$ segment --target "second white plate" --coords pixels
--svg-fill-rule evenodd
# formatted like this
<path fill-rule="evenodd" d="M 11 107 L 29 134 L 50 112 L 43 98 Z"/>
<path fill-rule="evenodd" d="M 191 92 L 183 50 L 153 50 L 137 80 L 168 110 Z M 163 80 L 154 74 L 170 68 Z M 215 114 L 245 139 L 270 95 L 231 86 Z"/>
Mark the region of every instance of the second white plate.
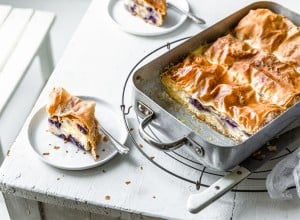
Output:
<path fill-rule="evenodd" d="M 90 153 L 80 149 L 72 143 L 65 143 L 63 139 L 59 138 L 47 131 L 48 125 L 48 118 L 45 105 L 36 112 L 29 123 L 28 134 L 29 141 L 33 149 L 39 157 L 41 159 L 45 162 L 55 167 L 68 170 L 82 170 L 98 166 L 113 158 L 118 153 L 110 141 L 101 141 L 97 147 L 97 154 L 99 155 L 99 159 L 95 161 Z M 101 125 L 115 137 L 120 143 L 124 144 L 127 138 L 128 133 L 123 122 L 122 121 L 121 112 L 109 103 L 103 100 L 93 97 L 79 96 L 80 98 L 95 101 L 96 103 L 95 115 Z"/>
<path fill-rule="evenodd" d="M 110 0 L 108 7 L 108 13 L 114 23 L 120 28 L 124 31 L 132 34 L 144 36 L 152 36 L 164 34 L 168 33 L 176 29 L 183 24 L 187 17 L 184 15 L 182 15 L 171 9 L 168 9 L 167 13 L 168 13 L 165 21 L 162 27 L 157 27 L 150 24 L 145 23 L 141 18 L 136 17 L 132 15 L 125 9 L 123 0 Z M 185 0 L 168 0 L 169 2 L 185 11 L 189 11 L 189 3 Z"/>

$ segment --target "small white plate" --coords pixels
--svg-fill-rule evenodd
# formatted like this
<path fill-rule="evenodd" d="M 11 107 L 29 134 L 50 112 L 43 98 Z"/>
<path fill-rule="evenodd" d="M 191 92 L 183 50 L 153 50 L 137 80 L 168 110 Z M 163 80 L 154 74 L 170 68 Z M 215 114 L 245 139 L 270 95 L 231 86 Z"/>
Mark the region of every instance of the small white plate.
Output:
<path fill-rule="evenodd" d="M 132 15 L 125 9 L 123 0 L 110 0 L 108 7 L 108 13 L 111 18 L 115 24 L 124 31 L 132 34 L 144 36 L 152 36 L 164 34 L 168 33 L 176 29 L 183 24 L 187 17 L 184 15 L 182 15 L 172 9 L 168 9 L 166 19 L 161 27 L 157 27 L 153 25 L 145 23 L 142 19 Z M 189 11 L 189 3 L 185 0 L 167 0 L 171 3 L 185 11 Z"/>
<path fill-rule="evenodd" d="M 71 143 L 65 143 L 64 140 L 54 135 L 47 131 L 48 127 L 48 118 L 46 110 L 46 106 L 44 106 L 35 113 L 30 122 L 28 128 L 28 137 L 32 148 L 43 161 L 55 167 L 68 170 L 83 170 L 98 166 L 113 158 L 118 153 L 110 141 L 103 141 L 103 137 L 97 148 L 97 153 L 100 157 L 95 161 L 90 153 L 80 149 L 75 145 Z M 120 143 L 124 144 L 128 135 L 127 131 L 121 117 L 121 111 L 119 111 L 106 101 L 93 97 L 79 96 L 81 99 L 92 100 L 96 102 L 95 115 L 100 124 L 117 139 Z"/>

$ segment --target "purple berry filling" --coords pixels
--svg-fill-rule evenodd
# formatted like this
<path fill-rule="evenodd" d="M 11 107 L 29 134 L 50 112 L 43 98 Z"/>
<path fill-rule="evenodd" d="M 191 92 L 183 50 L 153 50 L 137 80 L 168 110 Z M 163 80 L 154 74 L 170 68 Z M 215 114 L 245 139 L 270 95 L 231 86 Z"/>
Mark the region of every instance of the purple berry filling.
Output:
<path fill-rule="evenodd" d="M 190 103 L 199 110 L 208 111 L 209 113 L 209 109 L 208 108 L 203 106 L 197 99 L 190 98 Z"/>
<path fill-rule="evenodd" d="M 59 129 L 61 127 L 61 123 L 55 120 L 53 120 L 49 118 L 48 117 L 48 122 L 51 124 L 55 125 L 55 127 Z"/>
<path fill-rule="evenodd" d="M 77 126 L 81 133 L 85 134 L 86 136 L 88 133 L 87 129 L 86 129 L 80 125 L 78 123 Z"/>
<path fill-rule="evenodd" d="M 67 137 L 63 134 L 58 134 L 60 135 L 55 135 L 58 136 L 60 138 L 64 139 L 64 141 L 73 143 L 74 144 L 78 147 L 83 150 L 85 150 L 84 146 L 71 135 L 67 135 L 69 136 Z"/>
<path fill-rule="evenodd" d="M 85 149 L 83 145 L 74 138 L 73 136 L 69 135 L 67 139 L 68 141 L 74 144 L 78 147 L 84 150 Z"/>

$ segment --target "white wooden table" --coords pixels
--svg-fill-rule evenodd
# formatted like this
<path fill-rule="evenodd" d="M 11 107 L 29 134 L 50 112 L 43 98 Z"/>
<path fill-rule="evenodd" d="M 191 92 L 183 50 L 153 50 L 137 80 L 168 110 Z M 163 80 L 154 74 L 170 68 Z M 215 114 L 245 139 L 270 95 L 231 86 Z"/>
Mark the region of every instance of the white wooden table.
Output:
<path fill-rule="evenodd" d="M 147 160 L 128 139 L 127 145 L 131 147 L 130 155 L 118 156 L 102 166 L 84 171 L 66 171 L 49 166 L 40 160 L 31 149 L 27 137 L 26 127 L 29 121 L 28 119 L 24 127 L 0 169 L 0 186 L 5 196 L 12 219 L 56 219 L 60 217 L 74 219 L 92 219 L 104 215 L 104 219 L 114 218 L 129 219 L 157 218 L 172 219 L 300 219 L 299 199 L 288 201 L 275 201 L 270 199 L 267 193 L 241 192 L 230 192 L 198 214 L 191 214 L 186 209 L 186 200 L 191 193 L 197 192 L 194 185 L 166 173 Z M 138 61 L 152 50 L 171 41 L 196 34 L 201 31 L 201 27 L 189 21 L 185 22 L 180 28 L 166 35 L 151 37 L 135 36 L 124 32 L 114 26 L 107 14 L 107 5 L 109 0 L 95 1 L 91 4 L 61 59 L 38 100 L 30 117 L 40 107 L 46 103 L 49 91 L 55 86 L 62 86 L 75 94 L 90 95 L 100 97 L 110 102 L 116 106 L 120 105 L 123 86 L 129 72 Z M 222 18 L 254 1 L 241 1 L 212 0 L 208 1 L 188 0 L 192 10 L 207 21 L 208 26 L 213 24 Z M 285 0 L 280 3 L 300 13 L 300 6 L 297 0 Z M 196 172 L 187 168 L 181 172 L 192 177 Z M 162 155 L 153 151 L 154 160 L 159 159 Z M 136 129 L 135 119 L 133 116 L 131 126 Z M 170 166 L 181 168 L 174 162 Z M 250 181 L 248 186 L 257 184 Z M 130 91 L 126 96 L 130 101 Z M 104 198 L 110 196 L 109 200 Z M 242 182 L 239 187 L 243 186 Z"/>

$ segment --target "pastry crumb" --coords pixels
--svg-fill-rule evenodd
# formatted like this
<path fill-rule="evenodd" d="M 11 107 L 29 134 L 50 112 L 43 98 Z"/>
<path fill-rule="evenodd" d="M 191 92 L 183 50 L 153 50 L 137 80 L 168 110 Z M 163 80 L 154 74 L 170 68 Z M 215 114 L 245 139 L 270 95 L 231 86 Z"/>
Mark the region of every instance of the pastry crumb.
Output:
<path fill-rule="evenodd" d="M 155 158 L 156 157 L 152 156 L 151 155 L 150 160 L 154 160 Z"/>
<path fill-rule="evenodd" d="M 156 196 L 152 196 L 153 199 L 156 199 Z"/>
<path fill-rule="evenodd" d="M 130 128 L 130 132 L 134 130 L 134 128 Z"/>
<path fill-rule="evenodd" d="M 10 150 L 7 150 L 7 151 L 6 155 L 9 156 L 10 156 Z"/>
<path fill-rule="evenodd" d="M 124 182 L 126 183 L 124 184 L 128 185 L 132 182 L 129 180 Z"/>
<path fill-rule="evenodd" d="M 101 171 L 104 173 L 106 173 L 106 170 L 104 169 Z"/>
<path fill-rule="evenodd" d="M 138 145 L 140 146 L 138 147 L 143 148 L 143 145 L 141 144 Z"/>
<path fill-rule="evenodd" d="M 259 151 L 258 151 L 254 153 L 253 152 L 252 156 L 254 159 L 259 160 L 264 160 L 265 159 L 265 155 L 261 153 L 263 152 Z"/>
<path fill-rule="evenodd" d="M 275 145 L 270 145 L 268 146 L 267 147 L 268 151 L 271 152 L 277 152 L 277 146 Z"/>
<path fill-rule="evenodd" d="M 60 149 L 60 146 L 54 146 L 52 147 L 56 150 Z"/>
<path fill-rule="evenodd" d="M 110 200 L 111 197 L 108 195 L 106 195 L 105 198 L 105 200 Z"/>
<path fill-rule="evenodd" d="M 46 156 L 50 155 L 50 153 L 48 152 L 44 152 L 43 155 Z"/>
<path fill-rule="evenodd" d="M 106 136 L 104 136 L 103 139 L 104 142 L 107 142 L 108 141 L 108 137 Z"/>

